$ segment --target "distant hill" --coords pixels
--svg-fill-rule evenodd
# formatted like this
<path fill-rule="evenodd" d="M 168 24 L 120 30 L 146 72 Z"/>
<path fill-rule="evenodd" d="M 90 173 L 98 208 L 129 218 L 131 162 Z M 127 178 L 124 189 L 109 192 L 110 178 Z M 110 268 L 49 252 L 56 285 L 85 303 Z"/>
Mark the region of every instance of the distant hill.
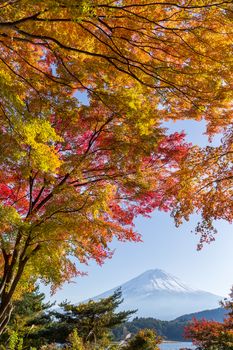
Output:
<path fill-rule="evenodd" d="M 136 317 L 135 319 L 130 322 L 128 322 L 123 325 L 113 329 L 113 334 L 116 340 L 123 340 L 128 333 L 135 334 L 141 329 L 151 329 L 155 330 L 157 334 L 161 336 L 167 340 L 180 341 L 184 341 L 183 335 L 184 331 L 184 327 L 186 326 L 189 321 L 162 321 L 157 319 L 151 318 L 140 318 Z"/>
<path fill-rule="evenodd" d="M 179 341 L 183 341 L 184 327 L 194 318 L 199 320 L 204 318 L 208 320 L 214 320 L 220 322 L 222 322 L 227 313 L 226 309 L 220 308 L 211 310 L 207 310 L 200 312 L 188 314 L 179 317 L 174 320 L 168 321 L 163 321 L 153 318 L 136 318 L 130 322 L 125 323 L 123 326 L 118 327 L 113 330 L 113 333 L 116 339 L 119 340 L 124 338 L 126 334 L 130 333 L 135 334 L 138 330 L 146 328 L 154 329 L 158 334 L 168 340 Z"/>
<path fill-rule="evenodd" d="M 210 310 L 205 310 L 200 312 L 188 314 L 181 316 L 175 319 L 175 321 L 188 321 L 193 319 L 194 318 L 198 320 L 204 319 L 208 320 L 212 320 L 220 322 L 223 322 L 224 319 L 227 314 L 227 310 L 226 310 L 223 308 L 218 308 Z"/>
<path fill-rule="evenodd" d="M 217 308 L 222 297 L 213 294 L 208 292 L 192 288 L 174 276 L 162 270 L 156 269 L 152 270 L 149 270 L 125 283 L 93 298 L 95 300 L 107 297 L 113 293 L 117 288 L 121 287 L 122 292 L 122 296 L 124 300 L 120 308 L 121 310 L 138 309 L 137 316 L 140 317 L 151 317 L 162 320 L 172 320 L 182 315 L 208 309 L 212 309 Z"/>

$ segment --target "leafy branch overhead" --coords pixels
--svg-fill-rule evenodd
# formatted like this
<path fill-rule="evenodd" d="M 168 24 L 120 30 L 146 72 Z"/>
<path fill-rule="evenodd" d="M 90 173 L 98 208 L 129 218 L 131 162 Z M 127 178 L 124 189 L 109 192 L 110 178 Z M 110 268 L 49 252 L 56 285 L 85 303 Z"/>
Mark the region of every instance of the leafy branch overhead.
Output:
<path fill-rule="evenodd" d="M 1 9 L 1 42 L 1 64 L 4 75 L 4 84 L 11 88 L 16 87 L 15 97 L 19 105 L 23 93 L 43 98 L 51 93 L 51 86 L 59 85 L 60 88 L 71 92 L 78 89 L 116 97 L 116 93 L 124 96 L 129 103 L 132 92 L 130 88 L 139 83 L 141 93 L 147 92 L 147 98 L 156 105 L 160 103 L 166 106 L 160 115 L 175 119 L 180 118 L 203 117 L 210 121 L 216 113 L 226 117 L 228 113 L 224 108 L 231 95 L 229 70 L 232 65 L 232 32 L 231 27 L 232 1 L 185 1 L 180 4 L 174 1 L 169 2 L 161 1 L 152 2 L 144 1 L 103 1 L 98 0 L 88 1 L 34 1 L 23 0 L 19 1 L 6 1 Z"/>
<path fill-rule="evenodd" d="M 232 1 L 209 1 L 205 0 L 156 2 L 126 0 L 120 1 L 60 1 L 13 0 L 1 2 L 0 9 L 0 210 L 1 247 L 0 262 L 0 333 L 10 319 L 12 298 L 17 298 L 39 278 L 52 285 L 53 290 L 73 277 L 81 274 L 79 264 L 94 258 L 99 264 L 113 255 L 108 245 L 115 237 L 122 241 L 140 241 L 140 236 L 134 228 L 134 218 L 139 215 L 149 216 L 152 211 L 156 209 L 173 212 L 178 223 L 192 213 L 196 204 L 182 202 L 190 198 L 189 191 L 198 198 L 199 194 L 196 185 L 195 151 L 185 142 L 183 133 L 168 135 L 162 125 L 168 119 L 206 119 L 209 136 L 221 130 L 227 135 L 231 121 L 232 75 Z M 202 188 L 209 188 L 205 181 L 216 185 L 214 176 L 216 164 L 212 163 L 207 173 L 199 178 Z M 229 151 L 228 146 L 217 151 L 221 163 L 226 159 L 220 155 Z M 226 166 L 220 165 L 219 171 L 224 168 L 224 175 L 230 182 L 231 174 Z M 209 211 L 210 220 L 216 214 L 211 207 Z M 205 155 L 205 151 L 200 151 L 199 162 Z M 219 175 L 217 184 L 223 178 Z M 202 203 L 197 210 L 203 210 Z"/>

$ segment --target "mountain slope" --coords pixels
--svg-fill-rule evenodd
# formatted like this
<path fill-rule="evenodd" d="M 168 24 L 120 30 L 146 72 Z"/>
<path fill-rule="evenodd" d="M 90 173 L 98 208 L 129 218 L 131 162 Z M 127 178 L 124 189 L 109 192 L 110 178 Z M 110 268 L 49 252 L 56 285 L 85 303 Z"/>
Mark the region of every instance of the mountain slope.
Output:
<path fill-rule="evenodd" d="M 114 292 L 117 288 L 121 287 L 124 300 L 121 306 L 121 309 L 138 309 L 137 316 L 142 317 L 152 317 L 164 320 L 171 320 L 176 318 L 181 315 L 208 309 L 212 309 L 217 307 L 221 297 L 208 292 L 193 289 L 173 275 L 169 274 L 162 270 L 156 269 L 154 270 L 150 270 L 127 282 L 119 286 L 97 296 L 92 299 L 96 300 L 107 297 Z"/>
<path fill-rule="evenodd" d="M 199 320 L 203 319 L 220 322 L 224 322 L 223 321 L 227 314 L 227 310 L 223 308 L 218 308 L 211 310 L 205 310 L 200 312 L 184 315 L 179 317 L 174 320 L 170 321 L 163 321 L 153 318 L 139 318 L 137 317 L 132 320 L 113 330 L 113 333 L 116 340 L 122 340 L 126 333 L 130 333 L 135 334 L 141 329 L 152 329 L 156 331 L 156 333 L 163 337 L 165 339 L 172 341 L 184 341 L 184 329 L 193 318 Z"/>
<path fill-rule="evenodd" d="M 226 317 L 228 313 L 226 309 L 222 308 L 215 308 L 217 309 L 208 310 L 204 310 L 199 312 L 183 315 L 175 319 L 174 321 L 181 321 L 181 322 L 185 321 L 189 321 L 193 319 L 194 318 L 198 320 L 202 320 L 203 319 L 211 321 L 223 322 L 224 318 Z"/>

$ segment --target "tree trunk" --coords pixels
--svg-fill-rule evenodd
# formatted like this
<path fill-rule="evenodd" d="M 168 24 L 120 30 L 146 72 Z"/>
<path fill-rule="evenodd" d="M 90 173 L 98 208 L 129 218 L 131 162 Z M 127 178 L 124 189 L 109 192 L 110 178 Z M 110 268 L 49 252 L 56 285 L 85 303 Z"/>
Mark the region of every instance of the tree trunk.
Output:
<path fill-rule="evenodd" d="M 3 333 L 10 320 L 11 315 L 13 310 L 13 307 L 11 303 L 10 302 L 2 315 L 2 317 L 0 319 L 0 336 Z"/>
<path fill-rule="evenodd" d="M 3 282 L 4 282 L 1 287 L 2 291 L 0 295 L 0 301 L 1 299 L 0 308 L 0 335 L 3 333 L 10 319 L 13 308 L 12 303 L 12 298 L 14 293 L 23 273 L 26 264 L 28 260 L 28 258 L 23 258 L 25 259 L 22 259 L 18 262 L 17 271 L 14 275 L 13 270 L 17 269 L 16 268 L 16 266 L 10 266 L 7 270 L 6 276 L 3 277 Z"/>
<path fill-rule="evenodd" d="M 3 333 L 10 319 L 12 311 L 13 311 L 12 298 L 15 290 L 18 284 L 19 280 L 19 278 L 17 282 L 15 281 L 13 288 L 11 288 L 9 292 L 6 292 L 6 291 L 5 287 L 0 297 L 1 301 L 0 308 L 0 335 Z"/>

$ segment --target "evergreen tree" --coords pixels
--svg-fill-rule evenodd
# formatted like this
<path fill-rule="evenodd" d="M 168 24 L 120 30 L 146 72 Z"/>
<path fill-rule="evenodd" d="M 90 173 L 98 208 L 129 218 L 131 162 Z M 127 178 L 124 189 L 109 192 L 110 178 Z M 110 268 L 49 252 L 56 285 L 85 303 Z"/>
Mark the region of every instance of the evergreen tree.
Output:
<path fill-rule="evenodd" d="M 26 292 L 21 299 L 15 301 L 13 305 L 13 310 L 11 319 L 4 334 L 0 336 L 0 343 L 3 344 L 7 343 L 11 339 L 12 334 L 17 334 L 17 338 L 24 340 L 24 348 L 29 348 L 33 343 L 31 337 L 46 326 L 51 321 L 51 317 L 48 311 L 54 304 L 48 303 L 50 302 L 45 303 L 45 294 L 39 291 L 39 286 L 36 286 L 34 290 L 30 292 Z"/>
<path fill-rule="evenodd" d="M 111 329 L 127 321 L 128 317 L 136 312 L 136 310 L 115 312 L 116 310 L 122 302 L 122 294 L 120 289 L 118 289 L 109 297 L 96 301 L 91 300 L 86 303 L 84 303 L 77 305 L 73 305 L 67 302 L 60 304 L 62 311 L 60 312 L 52 312 L 51 315 L 54 319 L 52 325 L 48 328 L 37 333 L 37 337 L 39 338 L 43 337 L 49 343 L 57 342 L 58 343 L 66 343 L 69 335 L 76 329 L 84 344 L 90 343 L 95 344 L 103 342 L 106 343 L 106 340 L 111 338 Z"/>

